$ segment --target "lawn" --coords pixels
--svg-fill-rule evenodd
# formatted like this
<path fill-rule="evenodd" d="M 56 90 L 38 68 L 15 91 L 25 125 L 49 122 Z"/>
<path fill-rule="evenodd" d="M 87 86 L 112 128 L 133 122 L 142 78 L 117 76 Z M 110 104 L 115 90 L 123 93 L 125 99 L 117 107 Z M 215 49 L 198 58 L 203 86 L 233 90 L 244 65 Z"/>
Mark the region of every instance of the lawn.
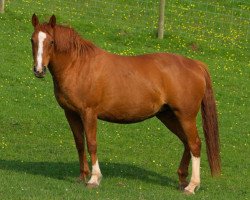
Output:
<path fill-rule="evenodd" d="M 194 29 L 178 17 L 185 16 L 178 5 L 183 1 L 172 1 L 172 7 L 179 10 L 172 11 L 171 26 L 166 27 L 167 31 L 164 40 L 157 40 L 155 27 L 157 20 L 157 5 L 152 1 L 137 4 L 133 1 L 79 1 L 66 1 L 57 0 L 52 2 L 47 0 L 32 1 L 28 0 L 6 1 L 6 12 L 0 15 L 0 169 L 0 199 L 128 199 L 250 199 L 249 168 L 250 164 L 249 153 L 250 124 L 249 119 L 250 78 L 249 47 L 249 28 L 247 37 L 241 37 L 245 32 L 236 26 L 232 26 L 232 36 L 225 38 L 226 25 L 219 32 L 216 28 L 216 23 L 205 22 L 209 34 L 205 35 L 201 32 L 194 33 Z M 30 39 L 33 30 L 30 20 L 34 12 L 43 20 L 47 20 L 51 14 L 55 14 L 59 23 L 71 25 L 83 36 L 108 51 L 124 55 L 131 55 L 152 52 L 170 52 L 177 53 L 206 62 L 212 77 L 218 107 L 222 164 L 222 176 L 215 179 L 211 177 L 205 151 L 205 143 L 202 131 L 200 117 L 198 119 L 198 126 L 203 143 L 202 150 L 201 175 L 201 187 L 194 197 L 186 196 L 177 190 L 178 180 L 176 172 L 183 150 L 182 143 L 155 118 L 137 124 L 127 125 L 114 124 L 98 121 L 98 155 L 103 178 L 99 189 L 89 190 L 82 184 L 76 183 L 75 179 L 79 174 L 78 160 L 73 138 L 63 112 L 58 105 L 54 97 L 51 77 L 48 73 L 45 79 L 36 79 L 32 72 L 32 59 Z M 241 4 L 235 1 L 225 0 L 218 7 L 223 12 L 225 8 L 231 9 L 235 7 L 237 11 L 250 11 L 249 5 L 246 1 Z M 149 11 L 141 8 L 144 4 L 148 7 Z M 202 12 L 200 18 L 206 20 Z M 185 30 L 191 34 L 182 34 Z M 249 22 L 249 16 L 244 22 Z M 180 31 L 174 29 L 175 25 Z"/>

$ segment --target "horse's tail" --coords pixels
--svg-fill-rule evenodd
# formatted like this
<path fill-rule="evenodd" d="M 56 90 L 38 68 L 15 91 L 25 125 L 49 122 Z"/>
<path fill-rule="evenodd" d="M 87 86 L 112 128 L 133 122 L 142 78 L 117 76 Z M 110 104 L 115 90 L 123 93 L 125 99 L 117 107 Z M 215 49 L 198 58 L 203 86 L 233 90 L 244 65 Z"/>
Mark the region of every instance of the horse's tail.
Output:
<path fill-rule="evenodd" d="M 201 107 L 202 121 L 203 127 L 206 143 L 207 155 L 210 168 L 212 176 L 220 175 L 221 169 L 220 151 L 219 144 L 219 143 L 218 120 L 215 100 L 212 88 L 212 85 L 210 76 L 206 68 L 204 68 L 204 72 L 206 83 L 206 87 L 205 94 L 202 100 Z"/>

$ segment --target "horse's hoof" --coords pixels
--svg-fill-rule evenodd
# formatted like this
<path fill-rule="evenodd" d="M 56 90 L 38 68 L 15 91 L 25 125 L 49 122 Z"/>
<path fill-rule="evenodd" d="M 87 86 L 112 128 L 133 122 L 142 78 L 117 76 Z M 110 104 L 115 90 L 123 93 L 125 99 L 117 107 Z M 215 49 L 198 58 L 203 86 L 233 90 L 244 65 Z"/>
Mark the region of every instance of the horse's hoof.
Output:
<path fill-rule="evenodd" d="M 86 186 L 88 189 L 93 189 L 98 188 L 99 185 L 95 183 L 87 183 Z"/>
<path fill-rule="evenodd" d="M 184 193 L 187 195 L 191 195 L 195 194 L 195 190 L 196 191 L 200 188 L 200 184 L 194 183 L 195 182 L 191 183 L 193 182 L 189 183 L 189 185 L 184 189 Z"/>
<path fill-rule="evenodd" d="M 75 183 L 87 183 L 87 181 L 86 177 L 77 177 L 75 181 L 77 182 Z"/>
<path fill-rule="evenodd" d="M 178 187 L 178 188 L 180 191 L 184 191 L 184 190 L 188 185 L 188 183 L 180 183 Z"/>
<path fill-rule="evenodd" d="M 184 194 L 190 196 L 190 195 L 194 195 L 194 192 L 192 192 L 186 189 L 183 190 Z"/>

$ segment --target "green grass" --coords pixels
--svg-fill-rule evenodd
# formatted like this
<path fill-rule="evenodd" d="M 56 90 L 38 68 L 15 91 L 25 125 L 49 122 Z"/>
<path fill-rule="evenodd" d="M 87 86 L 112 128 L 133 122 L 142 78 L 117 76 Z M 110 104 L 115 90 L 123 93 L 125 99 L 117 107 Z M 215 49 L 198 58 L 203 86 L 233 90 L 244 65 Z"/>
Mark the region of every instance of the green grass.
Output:
<path fill-rule="evenodd" d="M 225 42 L 223 38 L 212 39 L 217 33 L 213 23 L 206 23 L 207 30 L 211 30 L 213 34 L 206 38 L 200 37 L 201 32 L 197 32 L 197 37 L 189 36 L 169 28 L 164 41 L 157 40 L 154 25 L 146 27 L 133 28 L 139 20 L 149 17 L 153 25 L 157 21 L 157 17 L 146 15 L 134 1 L 101 1 L 99 7 L 94 7 L 93 1 L 53 1 L 43 0 L 36 1 L 26 0 L 18 1 L 6 1 L 6 13 L 0 15 L 0 165 L 0 199 L 192 199 L 250 199 L 249 188 L 249 144 L 250 82 L 249 45 L 248 41 L 238 40 L 233 39 L 229 41 L 232 46 L 220 45 L 219 41 Z M 181 156 L 183 148 L 178 139 L 166 129 L 155 119 L 132 125 L 122 125 L 99 122 L 98 131 L 98 155 L 102 172 L 104 177 L 100 187 L 95 190 L 87 190 L 83 184 L 76 183 L 75 179 L 79 174 L 78 160 L 72 136 L 63 113 L 56 102 L 53 93 L 52 81 L 49 74 L 42 80 L 34 78 L 31 68 L 32 62 L 30 39 L 33 29 L 29 19 L 35 11 L 42 20 L 47 19 L 52 13 L 56 14 L 59 23 L 70 24 L 82 35 L 108 51 L 124 54 L 140 54 L 148 52 L 164 51 L 177 53 L 201 60 L 208 64 L 213 79 L 218 107 L 220 126 L 222 167 L 222 176 L 217 179 L 211 178 L 205 152 L 204 134 L 200 134 L 203 141 L 202 151 L 201 176 L 202 186 L 194 197 L 185 196 L 177 190 L 178 180 L 176 172 Z M 219 4 L 228 8 L 241 8 L 249 11 L 249 4 L 234 5 L 231 1 L 225 0 Z M 186 30 L 187 23 L 173 12 L 172 22 Z M 124 8 L 124 13 L 115 10 L 109 13 L 108 3 L 116 3 L 117 8 Z M 177 13 L 181 14 L 183 10 L 177 1 L 172 1 Z M 199 48 L 194 51 L 190 46 L 195 43 Z M 202 133 L 200 118 L 197 125 Z M 151 0 L 148 5 L 155 5 Z M 240 29 L 235 26 L 235 33 Z M 96 9 L 94 14 L 90 8 Z M 141 16 L 133 15 L 141 12 Z M 156 13 L 150 9 L 149 13 Z M 102 18 L 102 12 L 106 17 Z M 243 30 L 238 33 L 241 35 Z"/>

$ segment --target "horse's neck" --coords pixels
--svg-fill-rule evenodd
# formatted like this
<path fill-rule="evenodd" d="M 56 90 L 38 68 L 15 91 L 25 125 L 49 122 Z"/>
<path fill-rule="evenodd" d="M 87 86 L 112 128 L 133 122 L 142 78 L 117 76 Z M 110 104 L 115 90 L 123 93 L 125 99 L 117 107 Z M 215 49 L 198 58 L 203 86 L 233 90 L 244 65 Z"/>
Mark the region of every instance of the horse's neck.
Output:
<path fill-rule="evenodd" d="M 96 52 L 91 52 L 94 54 L 86 54 L 80 55 L 76 52 L 72 51 L 68 52 L 60 53 L 55 53 L 49 65 L 49 68 L 53 78 L 54 84 L 55 86 L 59 88 L 63 88 L 65 83 L 66 85 L 69 76 L 71 80 L 77 80 L 79 75 L 81 74 L 82 78 L 91 70 L 88 69 L 92 66 L 89 63 L 93 60 L 96 53 Z M 98 50 L 97 48 L 97 53 L 100 49 Z"/>
<path fill-rule="evenodd" d="M 65 77 L 68 71 L 70 71 L 71 66 L 72 68 L 72 63 L 74 63 L 75 59 L 76 59 L 74 55 L 69 52 L 64 52 L 62 53 L 55 53 L 51 59 L 50 63 L 49 64 L 49 69 L 51 74 L 53 78 L 54 83 L 57 85 L 58 85 L 64 81 L 62 80 L 66 78 Z"/>

